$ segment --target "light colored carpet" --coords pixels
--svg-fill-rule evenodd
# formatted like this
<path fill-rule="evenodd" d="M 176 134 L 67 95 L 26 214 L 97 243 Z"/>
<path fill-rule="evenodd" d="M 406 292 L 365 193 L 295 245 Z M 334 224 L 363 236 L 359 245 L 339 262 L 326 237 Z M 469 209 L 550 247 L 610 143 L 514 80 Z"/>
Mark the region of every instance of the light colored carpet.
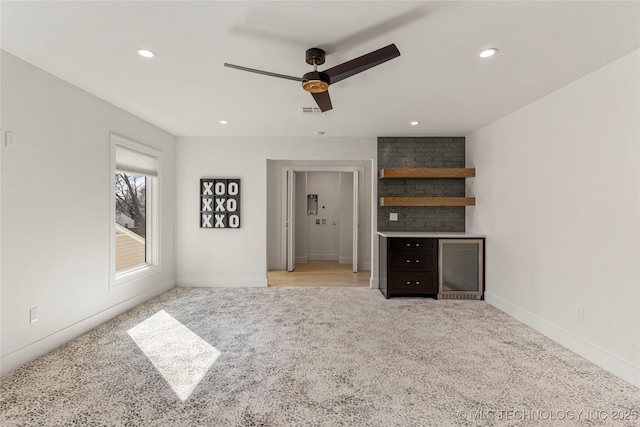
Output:
<path fill-rule="evenodd" d="M 631 412 L 640 409 L 640 391 L 483 302 L 421 299 L 384 299 L 378 290 L 359 288 L 275 288 L 231 289 L 173 289 L 0 379 L 0 424 L 4 426 L 63 426 L 67 425 L 126 426 L 408 426 L 491 425 L 638 425 Z M 612 420 L 616 413 L 630 413 L 627 421 Z"/>

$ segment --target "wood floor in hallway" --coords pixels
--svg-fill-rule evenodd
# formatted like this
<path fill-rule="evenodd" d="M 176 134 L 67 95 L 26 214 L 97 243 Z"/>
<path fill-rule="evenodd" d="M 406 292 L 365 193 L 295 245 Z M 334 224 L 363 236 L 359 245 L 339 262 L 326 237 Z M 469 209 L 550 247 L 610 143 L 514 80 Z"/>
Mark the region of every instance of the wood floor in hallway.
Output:
<path fill-rule="evenodd" d="M 296 264 L 296 268 L 292 273 L 285 270 L 273 270 L 268 272 L 268 282 L 269 286 L 303 287 L 369 287 L 370 283 L 370 271 L 360 271 L 357 273 L 352 273 L 352 264 L 340 264 L 336 261 L 314 260 L 316 261 L 309 261 L 305 264 Z"/>

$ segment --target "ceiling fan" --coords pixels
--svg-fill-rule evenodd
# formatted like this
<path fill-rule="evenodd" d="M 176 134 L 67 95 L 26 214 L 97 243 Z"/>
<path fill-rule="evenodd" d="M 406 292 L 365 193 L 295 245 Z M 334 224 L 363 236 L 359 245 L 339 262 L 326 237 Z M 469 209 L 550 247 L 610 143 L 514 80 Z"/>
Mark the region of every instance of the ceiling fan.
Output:
<path fill-rule="evenodd" d="M 326 54 L 324 50 L 319 48 L 311 48 L 306 51 L 306 62 L 314 67 L 314 71 L 304 74 L 301 78 L 244 67 L 227 63 L 223 63 L 225 67 L 256 73 L 279 78 L 297 81 L 301 82 L 303 89 L 311 93 L 322 112 L 333 109 L 328 90 L 329 86 L 354 75 L 381 64 L 401 55 L 395 44 L 392 44 L 346 62 L 322 71 L 317 71 L 317 66 L 324 64 Z"/>

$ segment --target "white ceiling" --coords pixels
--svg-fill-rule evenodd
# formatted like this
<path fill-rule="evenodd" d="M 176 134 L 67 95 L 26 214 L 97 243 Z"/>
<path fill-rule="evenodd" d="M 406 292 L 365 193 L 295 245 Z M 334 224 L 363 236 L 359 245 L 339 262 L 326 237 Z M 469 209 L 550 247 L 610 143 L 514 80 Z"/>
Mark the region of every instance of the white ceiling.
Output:
<path fill-rule="evenodd" d="M 37 2 L 1 1 L 1 48 L 175 135 L 310 136 L 321 130 L 328 136 L 441 136 L 460 135 L 464 136 L 640 47 L 639 2 L 535 1 L 462 2 L 340 1 L 255 2 L 185 1 Z M 316 106 L 311 96 L 296 82 L 225 68 L 224 62 L 300 77 L 312 68 L 305 63 L 305 49 L 322 46 L 328 54 L 322 70 L 392 43 L 396 44 L 402 56 L 336 84 L 329 88 L 334 109 L 323 115 L 303 116 L 300 106 Z M 138 47 L 153 49 L 158 56 L 150 61 L 134 53 Z M 491 59 L 480 59 L 479 50 L 496 46 L 501 52 Z M 411 120 L 420 120 L 420 126 L 408 126 Z"/>

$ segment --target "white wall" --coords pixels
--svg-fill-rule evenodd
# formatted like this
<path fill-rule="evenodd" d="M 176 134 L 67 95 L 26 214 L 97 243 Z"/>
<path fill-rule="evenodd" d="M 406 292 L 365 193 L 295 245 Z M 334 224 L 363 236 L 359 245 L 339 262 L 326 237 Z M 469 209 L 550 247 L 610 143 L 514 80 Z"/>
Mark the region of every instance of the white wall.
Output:
<path fill-rule="evenodd" d="M 467 167 L 477 167 L 477 177 L 469 182 L 469 192 L 478 198 L 476 208 L 467 208 L 467 231 L 486 234 L 486 300 L 494 305 L 546 334 L 557 341 L 635 385 L 640 387 L 640 174 L 640 128 L 639 51 L 635 51 L 479 131 L 467 136 Z M 584 308 L 584 321 L 578 320 L 576 314 L 578 305 Z"/>
<path fill-rule="evenodd" d="M 365 180 L 372 184 L 370 159 L 375 159 L 377 148 L 376 138 L 344 138 L 310 137 L 306 138 L 222 137 L 179 137 L 176 146 L 176 254 L 177 284 L 183 286 L 267 286 L 267 257 L 280 260 L 280 249 L 281 169 L 277 169 L 271 174 L 276 176 L 267 176 L 267 159 L 293 159 L 302 164 L 318 164 L 317 158 L 338 165 L 351 164 L 369 164 Z M 237 177 L 242 179 L 242 227 L 236 230 L 200 229 L 198 222 L 199 179 L 204 176 L 217 177 Z M 362 230 L 368 230 L 368 254 L 371 250 L 371 218 L 367 218 Z M 369 217 L 373 214 L 371 208 L 371 186 L 367 184 L 369 195 Z M 267 194 L 273 194 L 273 200 L 267 200 Z"/>
<path fill-rule="evenodd" d="M 2 218 L 1 229 L 1 291 L 2 369 L 3 374 L 144 301 L 174 286 L 174 209 L 174 137 L 167 133 L 93 96 L 2 51 L 2 97 L 1 126 L 16 133 L 17 148 L 2 148 L 1 171 Z M 114 189 L 110 166 L 110 131 L 162 151 L 161 200 L 161 270 L 159 274 L 109 289 L 110 240 L 110 216 L 109 205 Z M 38 306 L 40 312 L 39 321 L 29 324 L 29 309 Z"/>
<path fill-rule="evenodd" d="M 340 230 L 338 224 L 338 218 L 340 211 L 339 172 L 307 172 L 307 184 L 306 189 L 308 194 L 318 194 L 318 215 L 307 215 L 304 225 L 307 229 L 307 246 L 306 251 L 310 260 L 331 260 L 338 261 L 340 245 Z M 320 220 L 321 224 L 316 226 L 316 220 Z M 325 224 L 321 225 L 324 219 Z"/>

